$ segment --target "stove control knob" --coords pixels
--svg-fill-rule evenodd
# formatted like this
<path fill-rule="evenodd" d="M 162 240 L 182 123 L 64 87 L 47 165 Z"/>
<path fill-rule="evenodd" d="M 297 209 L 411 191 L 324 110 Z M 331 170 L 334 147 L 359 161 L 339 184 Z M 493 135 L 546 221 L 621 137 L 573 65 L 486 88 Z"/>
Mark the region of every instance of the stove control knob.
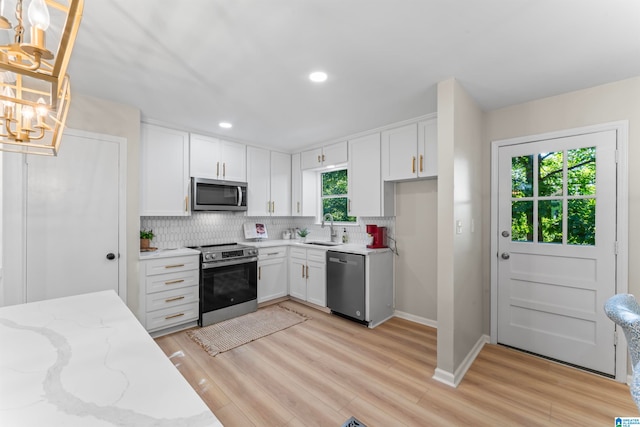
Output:
<path fill-rule="evenodd" d="M 211 254 L 205 254 L 204 258 L 207 260 L 210 260 L 212 258 Z"/>

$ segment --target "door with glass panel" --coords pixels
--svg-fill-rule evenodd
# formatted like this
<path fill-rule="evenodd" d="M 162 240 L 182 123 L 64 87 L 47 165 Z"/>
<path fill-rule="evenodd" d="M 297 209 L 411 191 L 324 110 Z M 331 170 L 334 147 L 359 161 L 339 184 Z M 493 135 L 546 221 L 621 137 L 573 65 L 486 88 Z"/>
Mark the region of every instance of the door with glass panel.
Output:
<path fill-rule="evenodd" d="M 604 301 L 616 292 L 616 132 L 613 130 L 499 147 L 498 258 L 498 342 L 507 345 L 610 375 L 615 375 L 615 360 L 614 323 L 607 318 L 603 310 Z"/>

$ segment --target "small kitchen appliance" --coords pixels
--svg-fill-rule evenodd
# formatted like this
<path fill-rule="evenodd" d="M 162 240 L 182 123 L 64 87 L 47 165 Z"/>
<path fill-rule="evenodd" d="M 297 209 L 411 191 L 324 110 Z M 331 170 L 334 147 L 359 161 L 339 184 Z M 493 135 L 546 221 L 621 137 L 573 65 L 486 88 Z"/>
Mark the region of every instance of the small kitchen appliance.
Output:
<path fill-rule="evenodd" d="M 367 248 L 373 248 L 371 249 L 380 248 L 387 248 L 387 227 L 379 227 L 376 225 L 370 224 L 366 226 L 367 234 L 372 235 L 373 239 L 372 243 L 367 245 Z"/>

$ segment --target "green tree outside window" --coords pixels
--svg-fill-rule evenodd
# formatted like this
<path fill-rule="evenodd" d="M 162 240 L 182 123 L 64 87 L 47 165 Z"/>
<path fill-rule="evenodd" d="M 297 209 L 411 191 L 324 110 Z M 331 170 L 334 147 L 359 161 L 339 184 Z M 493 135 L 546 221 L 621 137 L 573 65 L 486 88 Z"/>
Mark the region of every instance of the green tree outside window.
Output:
<path fill-rule="evenodd" d="M 335 222 L 356 222 L 356 217 L 348 216 L 348 177 L 346 169 L 342 169 L 321 173 L 321 189 L 322 211 L 322 216 L 328 213 L 332 215 Z"/>

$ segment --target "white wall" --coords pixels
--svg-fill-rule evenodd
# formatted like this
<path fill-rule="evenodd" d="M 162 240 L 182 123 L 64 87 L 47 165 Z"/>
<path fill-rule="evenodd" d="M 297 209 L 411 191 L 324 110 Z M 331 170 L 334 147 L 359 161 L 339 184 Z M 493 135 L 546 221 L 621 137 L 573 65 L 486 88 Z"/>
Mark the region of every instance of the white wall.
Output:
<path fill-rule="evenodd" d="M 477 159 L 481 159 L 483 114 L 474 101 L 454 78 L 439 83 L 438 88 L 438 266 L 437 278 L 438 288 L 438 342 L 436 379 L 457 384 L 464 374 L 464 363 L 482 337 L 483 303 L 482 268 L 482 234 L 477 227 L 472 233 L 472 222 L 480 224 L 482 220 L 481 179 L 481 165 Z M 462 228 L 457 233 L 458 222 Z"/>
<path fill-rule="evenodd" d="M 396 233 L 399 255 L 395 259 L 396 310 L 400 316 L 435 326 L 437 320 L 437 200 L 438 180 L 421 180 L 410 182 L 396 183 Z"/>
<path fill-rule="evenodd" d="M 634 167 L 640 159 L 640 76 L 612 83 L 542 99 L 489 112 L 486 115 L 485 129 L 482 153 L 482 180 L 483 214 L 482 228 L 484 237 L 484 247 L 490 248 L 490 151 L 491 141 L 568 129 L 622 120 L 629 121 L 629 252 L 629 292 L 640 297 L 640 263 L 634 261 L 640 258 L 640 195 L 640 168 Z M 489 304 L 490 274 L 490 256 L 487 250 L 483 257 L 483 285 L 485 289 L 485 302 L 484 331 L 488 334 L 490 330 L 490 308 Z"/>

